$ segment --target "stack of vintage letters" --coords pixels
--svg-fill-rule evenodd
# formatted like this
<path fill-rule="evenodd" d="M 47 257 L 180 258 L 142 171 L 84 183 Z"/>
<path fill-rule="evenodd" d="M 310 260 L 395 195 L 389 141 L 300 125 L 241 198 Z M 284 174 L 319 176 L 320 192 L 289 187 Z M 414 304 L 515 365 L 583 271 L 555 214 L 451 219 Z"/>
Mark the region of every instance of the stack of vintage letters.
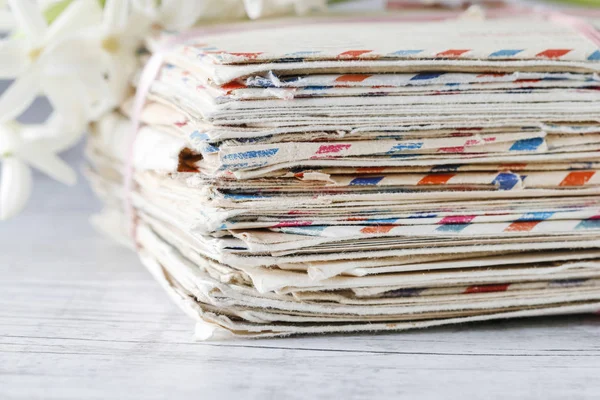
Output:
<path fill-rule="evenodd" d="M 96 222 L 114 236 L 125 220 L 133 219 L 134 238 L 142 261 L 188 313 L 197 319 L 199 338 L 234 336 L 255 337 L 313 333 L 400 330 L 498 318 L 599 311 L 600 307 L 600 53 L 595 33 L 571 20 L 533 17 L 410 23 L 380 17 L 274 21 L 220 27 L 179 42 L 166 32 L 148 40 L 149 51 L 166 51 L 160 72 L 150 88 L 132 152 L 128 150 L 131 139 L 131 103 L 98 123 L 88 147 L 88 175 L 107 208 Z M 121 185 L 129 167 L 134 185 Z M 135 212 L 128 214 L 121 204 L 130 200 Z"/>

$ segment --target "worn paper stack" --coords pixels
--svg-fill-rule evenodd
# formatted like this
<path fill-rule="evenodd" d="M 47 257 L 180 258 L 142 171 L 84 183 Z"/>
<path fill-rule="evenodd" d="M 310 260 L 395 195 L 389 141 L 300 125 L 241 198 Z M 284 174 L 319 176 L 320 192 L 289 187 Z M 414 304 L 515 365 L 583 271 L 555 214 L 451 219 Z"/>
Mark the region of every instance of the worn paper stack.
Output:
<path fill-rule="evenodd" d="M 89 177 L 107 207 L 98 224 L 116 236 L 118 225 L 133 217 L 137 247 L 143 263 L 197 322 L 199 338 L 234 336 L 257 337 L 315 333 L 401 330 L 488 319 L 599 311 L 600 302 L 600 51 L 591 34 L 561 21 L 530 17 L 482 21 L 460 20 L 412 24 L 381 18 L 273 22 L 223 27 L 178 44 L 171 33 L 158 36 L 148 43 L 151 52 L 171 43 L 159 76 L 151 87 L 141 118 L 145 125 L 136 135 L 133 154 L 129 154 L 131 104 L 99 122 L 88 148 Z M 121 182 L 133 156 L 134 190 L 126 193 Z M 130 198 L 135 210 L 134 216 L 123 212 L 123 198 Z"/>

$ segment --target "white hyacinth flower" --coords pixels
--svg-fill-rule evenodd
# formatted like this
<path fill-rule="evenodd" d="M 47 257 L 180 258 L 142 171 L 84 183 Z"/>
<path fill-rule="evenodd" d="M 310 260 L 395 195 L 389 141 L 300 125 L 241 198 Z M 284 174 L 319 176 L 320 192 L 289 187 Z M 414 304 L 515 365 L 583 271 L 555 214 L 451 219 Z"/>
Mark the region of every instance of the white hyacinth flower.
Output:
<path fill-rule="evenodd" d="M 128 0 L 106 0 L 104 7 L 101 23 L 85 31 L 82 37 L 88 52 L 94 54 L 98 63 L 104 67 L 104 75 L 94 75 L 95 82 L 86 81 L 88 88 L 95 88 L 96 93 L 104 93 L 98 100 L 102 100 L 98 105 L 96 112 L 92 114 L 90 119 L 94 120 L 118 106 L 127 96 L 131 78 L 137 68 L 137 57 L 136 53 L 143 39 L 150 29 L 152 21 L 146 16 L 141 13 L 130 9 Z M 105 88 L 104 82 L 108 85 L 109 93 L 103 92 Z"/>
<path fill-rule="evenodd" d="M 70 166 L 58 157 L 57 153 L 71 146 L 73 136 L 67 135 L 59 140 L 49 135 L 48 131 L 56 132 L 61 129 L 56 125 L 61 121 L 57 118 L 51 118 L 49 124 L 39 125 L 23 125 L 11 120 L 0 125 L 0 160 L 2 164 L 2 173 L 0 177 L 0 220 L 5 220 L 19 213 L 24 207 L 30 195 L 32 180 L 30 166 L 35 168 L 55 179 L 70 186 L 76 182 L 76 174 Z"/>
<path fill-rule="evenodd" d="M 223 21 L 239 19 L 246 17 L 253 19 L 289 14 L 305 14 L 312 11 L 323 11 L 327 5 L 327 0 L 163 0 L 159 1 L 153 0 L 132 0 L 133 7 L 146 15 L 155 23 L 169 30 L 183 30 L 191 27 L 199 22 L 208 21 Z"/>
<path fill-rule="evenodd" d="M 85 79 L 85 75 L 97 65 L 98 61 L 85 56 L 88 52 L 81 52 L 81 46 L 75 45 L 76 33 L 101 21 L 102 10 L 96 0 L 79 0 L 72 3 L 49 26 L 39 8 L 29 0 L 8 0 L 18 31 L 8 38 L 0 41 L 0 57 L 3 61 L 0 65 L 0 78 L 16 78 L 14 82 L 0 97 L 0 122 L 10 121 L 18 116 L 29 107 L 36 96 L 45 93 L 54 104 L 53 97 L 62 96 L 62 90 L 52 90 L 57 80 L 66 82 Z M 72 102 L 81 102 L 82 98 L 72 98 Z"/>
<path fill-rule="evenodd" d="M 155 23 L 169 30 L 183 30 L 191 27 L 197 22 L 201 20 L 210 20 L 214 21 L 225 20 L 238 19 L 245 16 L 244 6 L 242 0 L 163 0 L 159 1 L 153 0 L 132 0 L 132 4 L 134 9 L 146 15 Z"/>
<path fill-rule="evenodd" d="M 316 11 L 322 11 L 326 9 L 327 5 L 327 0 L 243 0 L 249 18 L 256 19 L 294 13 L 301 15 Z"/>
<path fill-rule="evenodd" d="M 5 32 L 11 30 L 14 26 L 14 20 L 11 13 L 6 4 L 6 0 L 0 0 L 0 33 Z"/>

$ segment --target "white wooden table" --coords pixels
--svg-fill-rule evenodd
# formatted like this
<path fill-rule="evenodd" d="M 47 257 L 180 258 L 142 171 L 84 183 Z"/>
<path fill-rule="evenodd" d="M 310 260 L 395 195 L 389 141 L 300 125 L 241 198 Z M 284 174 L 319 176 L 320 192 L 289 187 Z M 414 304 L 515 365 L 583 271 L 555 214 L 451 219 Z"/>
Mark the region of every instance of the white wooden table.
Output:
<path fill-rule="evenodd" d="M 186 397 L 190 399 L 247 399 L 379 398 L 400 395 L 409 399 L 449 398 L 498 399 L 510 398 L 571 399 L 600 399 L 600 316 L 579 316 L 496 322 L 398 334 L 314 337 L 255 341 L 195 342 L 192 336 L 193 324 L 171 302 L 131 253 L 95 233 L 87 222 L 88 215 L 98 207 L 83 179 L 77 187 L 67 188 L 41 177 L 35 188 L 35 198 L 22 217 L 0 225 L 0 399 L 173 399 Z"/>

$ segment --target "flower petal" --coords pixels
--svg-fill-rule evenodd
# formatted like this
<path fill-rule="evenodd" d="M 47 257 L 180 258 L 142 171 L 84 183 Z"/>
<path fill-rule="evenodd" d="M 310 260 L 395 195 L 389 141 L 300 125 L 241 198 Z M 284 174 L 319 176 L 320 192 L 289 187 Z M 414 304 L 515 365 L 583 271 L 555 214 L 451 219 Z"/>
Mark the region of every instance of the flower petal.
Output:
<path fill-rule="evenodd" d="M 3 60 L 0 64 L 0 79 L 13 78 L 17 76 L 26 68 L 29 63 L 26 55 L 23 50 L 24 45 L 21 40 L 15 39 L 7 39 L 5 40 L 0 40 L 0 60 Z"/>
<path fill-rule="evenodd" d="M 74 125 L 72 119 L 69 114 L 65 115 L 54 112 L 44 124 L 21 125 L 19 136 L 24 140 L 22 146 L 27 146 L 27 143 L 34 143 L 39 146 L 42 146 L 46 152 L 57 153 L 72 147 L 79 141 L 85 132 L 86 128 L 85 124 L 78 126 Z"/>
<path fill-rule="evenodd" d="M 56 180 L 67 185 L 72 185 L 76 183 L 76 173 L 70 166 L 55 154 L 49 152 L 45 147 L 40 144 L 31 144 L 21 148 L 18 153 L 18 156 L 22 159 L 26 161 L 32 166 Z"/>
<path fill-rule="evenodd" d="M 104 12 L 103 25 L 107 33 L 108 32 L 112 32 L 119 31 L 125 28 L 127 22 L 128 12 L 128 1 L 124 0 L 106 0 L 104 8 Z"/>
<path fill-rule="evenodd" d="M 158 18 L 158 9 L 155 0 L 131 0 L 131 3 L 134 14 L 137 12 L 142 14 L 154 21 Z"/>
<path fill-rule="evenodd" d="M 79 0 L 70 4 L 57 18 L 50 26 L 44 41 L 48 45 L 52 46 L 58 44 L 63 39 L 70 36 L 79 34 L 81 30 L 87 29 L 99 25 L 102 21 L 102 10 L 97 0 Z"/>
<path fill-rule="evenodd" d="M 0 125 L 0 155 L 10 154 L 11 155 L 17 153 L 22 144 L 23 140 L 20 134 L 22 124 L 16 121 L 8 121 Z"/>
<path fill-rule="evenodd" d="M 112 57 L 107 63 L 109 67 L 108 82 L 115 105 L 122 103 L 125 99 L 128 93 L 128 89 L 130 88 L 130 80 L 134 73 L 137 65 L 135 56 L 125 51 L 122 53 Z"/>
<path fill-rule="evenodd" d="M 38 60 L 38 63 L 43 66 L 43 74 L 55 76 L 68 76 L 74 74 L 78 74 L 78 76 L 85 76 L 92 71 L 96 72 L 102 67 L 100 57 L 104 52 L 100 46 L 97 32 L 87 31 L 76 35 L 72 35 L 55 44 L 47 47 Z"/>
<path fill-rule="evenodd" d="M 113 94 L 112 83 L 108 81 L 105 77 L 98 74 L 94 74 L 89 76 L 85 83 L 86 103 L 86 108 L 88 119 L 95 122 L 97 120 L 108 112 L 119 106 L 119 98 Z M 128 79 L 128 77 L 122 74 L 116 75 L 123 79 Z"/>
<path fill-rule="evenodd" d="M 147 35 L 152 25 L 153 21 L 150 15 L 139 10 L 133 9 L 128 18 L 127 24 L 121 35 L 121 40 L 126 40 L 130 42 L 129 47 L 133 42 L 137 47 Z"/>
<path fill-rule="evenodd" d="M 186 29 L 194 25 L 200 18 L 205 19 L 231 19 L 238 18 L 244 15 L 244 10 L 240 0 L 214 0 L 198 1 L 176 0 L 163 0 L 160 4 L 158 19 L 160 23 L 167 29 Z"/>
<path fill-rule="evenodd" d="M 5 32 L 13 29 L 15 24 L 14 18 L 13 18 L 11 13 L 9 11 L 2 9 L 0 9 L 0 32 Z"/>
<path fill-rule="evenodd" d="M 38 43 L 42 41 L 47 29 L 47 24 L 38 6 L 30 0 L 8 0 L 13 15 L 18 25 L 29 37 L 33 42 Z"/>
<path fill-rule="evenodd" d="M 18 77 L 0 97 L 0 122 L 5 122 L 16 118 L 24 111 L 28 108 L 39 93 L 39 86 L 37 70 L 35 67 L 30 67 Z"/>
<path fill-rule="evenodd" d="M 293 4 L 291 1 L 273 0 L 244 0 L 244 4 L 247 15 L 251 19 L 256 19 L 291 13 L 293 9 Z"/>
<path fill-rule="evenodd" d="M 70 77 L 66 76 L 53 78 L 46 78 L 41 84 L 43 90 L 53 108 L 55 113 L 65 117 L 61 123 L 60 129 L 66 132 L 81 131 L 85 129 L 87 122 L 90 118 L 88 107 L 88 102 L 95 100 L 87 97 L 85 81 L 74 72 Z"/>
<path fill-rule="evenodd" d="M 0 220 L 5 220 L 14 216 L 20 212 L 24 207 L 31 193 L 32 179 L 30 168 L 22 161 L 15 157 L 7 157 L 3 159 L 2 168 L 2 172 L 0 182 Z"/>

